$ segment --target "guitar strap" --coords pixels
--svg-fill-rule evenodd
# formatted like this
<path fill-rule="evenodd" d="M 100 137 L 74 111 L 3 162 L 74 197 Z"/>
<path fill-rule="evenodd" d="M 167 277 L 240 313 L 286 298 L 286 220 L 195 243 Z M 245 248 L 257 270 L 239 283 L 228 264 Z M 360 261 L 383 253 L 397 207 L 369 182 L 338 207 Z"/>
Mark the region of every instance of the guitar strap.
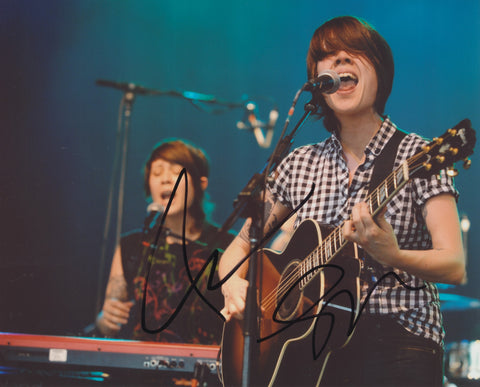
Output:
<path fill-rule="evenodd" d="M 395 132 L 384 147 L 380 154 L 376 159 L 374 163 L 374 167 L 370 181 L 368 194 L 371 194 L 376 187 L 392 172 L 397 151 L 399 145 L 401 141 L 406 135 L 407 133 L 397 128 Z"/>
<path fill-rule="evenodd" d="M 397 153 L 398 147 L 401 141 L 407 134 L 407 133 L 397 128 L 396 130 L 374 162 L 373 172 L 370 180 L 368 194 L 371 194 L 376 187 L 393 171 L 394 163 Z M 360 255 L 364 269 L 362 271 L 361 278 L 368 283 L 375 284 L 380 276 L 382 275 L 383 269 L 382 265 L 370 257 L 361 248 L 359 254 Z"/>

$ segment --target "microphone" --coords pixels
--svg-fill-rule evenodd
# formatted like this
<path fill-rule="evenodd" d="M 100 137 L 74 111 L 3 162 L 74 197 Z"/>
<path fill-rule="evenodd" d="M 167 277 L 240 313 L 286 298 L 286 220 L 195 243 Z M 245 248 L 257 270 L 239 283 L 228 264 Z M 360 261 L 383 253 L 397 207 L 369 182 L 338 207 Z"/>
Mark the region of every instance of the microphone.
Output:
<path fill-rule="evenodd" d="M 155 212 L 163 212 L 164 210 L 164 206 L 156 202 L 151 202 L 147 207 L 147 213 Z"/>
<path fill-rule="evenodd" d="M 341 81 L 339 75 L 335 72 L 331 70 L 325 70 L 317 76 L 317 77 L 306 82 L 304 86 L 304 90 L 311 91 L 317 91 L 321 93 L 332 94 L 336 92 L 339 89 Z"/>
<path fill-rule="evenodd" d="M 164 211 L 164 207 L 160 204 L 155 202 L 151 202 L 147 207 L 147 211 L 148 215 L 147 216 L 144 223 L 144 232 L 146 233 L 154 228 L 159 218 L 163 215 Z"/>

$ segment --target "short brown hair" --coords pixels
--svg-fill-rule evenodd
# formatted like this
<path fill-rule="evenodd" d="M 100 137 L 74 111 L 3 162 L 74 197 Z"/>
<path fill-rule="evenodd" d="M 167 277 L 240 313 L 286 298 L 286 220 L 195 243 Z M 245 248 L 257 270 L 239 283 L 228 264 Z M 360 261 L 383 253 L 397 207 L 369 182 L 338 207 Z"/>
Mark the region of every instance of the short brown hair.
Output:
<path fill-rule="evenodd" d="M 155 146 L 151 154 L 144 167 L 144 190 L 147 197 L 151 196 L 149 181 L 152 163 L 158 159 L 160 159 L 183 166 L 192 178 L 195 196 L 191 208 L 192 214 L 196 221 L 196 226 L 200 227 L 205 220 L 206 216 L 204 206 L 205 191 L 202 191 L 200 177 L 209 177 L 209 161 L 204 151 L 185 140 L 179 139 L 166 139 Z"/>
<path fill-rule="evenodd" d="M 366 58 L 374 66 L 378 81 L 378 90 L 374 106 L 377 113 L 383 115 L 386 103 L 392 89 L 394 72 L 394 64 L 392 52 L 387 42 L 372 26 L 362 19 L 351 16 L 343 16 L 334 18 L 326 22 L 315 31 L 311 40 L 307 56 L 307 73 L 308 79 L 315 78 L 317 62 L 339 51 L 343 51 Z M 321 114 L 325 116 L 324 124 L 327 130 L 332 131 L 337 130 L 339 125 L 338 121 L 320 93 L 313 97 L 319 102 L 322 109 Z"/>

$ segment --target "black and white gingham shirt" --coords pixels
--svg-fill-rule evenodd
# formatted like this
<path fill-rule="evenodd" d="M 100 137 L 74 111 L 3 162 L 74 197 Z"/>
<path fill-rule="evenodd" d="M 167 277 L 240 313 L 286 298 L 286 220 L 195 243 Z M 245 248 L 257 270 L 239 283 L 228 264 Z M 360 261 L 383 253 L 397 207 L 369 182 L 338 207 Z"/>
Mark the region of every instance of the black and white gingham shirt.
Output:
<path fill-rule="evenodd" d="M 315 190 L 312 196 L 297 213 L 296 225 L 306 219 L 313 219 L 323 224 L 338 226 L 348 219 L 354 205 L 365 200 L 373 168 L 374 161 L 397 128 L 387 117 L 377 134 L 373 137 L 365 150 L 366 160 L 357 169 L 349 187 L 349 172 L 342 154 L 342 148 L 338 137 L 334 134 L 323 142 L 298 148 L 289 154 L 277 168 L 278 176 L 269 188 L 276 199 L 289 208 L 296 208 L 310 191 L 315 182 Z M 444 336 L 438 292 L 434 284 L 393 268 L 382 268 L 387 272 L 394 270 L 406 284 L 416 287 L 427 286 L 421 290 L 408 290 L 390 276 L 378 286 L 372 295 L 363 313 L 392 316 L 396 318 L 408 331 L 443 345 Z M 452 180 L 443 174 L 440 180 L 435 176 L 427 179 L 414 178 L 395 196 L 391 199 L 387 206 L 386 220 L 392 225 L 401 249 L 421 250 L 432 248 L 431 239 L 427 231 L 421 211 L 422 207 L 429 198 L 442 193 L 450 193 L 457 196 Z M 403 161 L 419 152 L 420 146 L 427 142 L 416 134 L 409 134 L 402 139 L 398 149 L 394 165 L 396 169 Z M 362 281 L 362 303 L 371 284 Z"/>

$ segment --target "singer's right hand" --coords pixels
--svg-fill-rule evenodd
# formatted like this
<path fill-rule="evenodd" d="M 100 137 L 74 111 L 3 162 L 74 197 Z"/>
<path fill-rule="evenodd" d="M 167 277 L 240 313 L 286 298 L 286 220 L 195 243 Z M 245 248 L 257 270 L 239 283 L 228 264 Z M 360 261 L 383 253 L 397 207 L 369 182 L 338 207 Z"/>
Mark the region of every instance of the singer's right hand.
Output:
<path fill-rule="evenodd" d="M 243 319 L 243 314 L 245 307 L 246 294 L 247 294 L 248 281 L 242 278 L 237 275 L 232 275 L 222 286 L 222 292 L 224 296 L 225 301 L 225 305 L 221 312 L 224 317 L 225 317 L 226 321 L 230 321 L 232 317 L 239 319 Z"/>
<path fill-rule="evenodd" d="M 117 299 L 113 298 L 107 298 L 104 303 L 102 310 L 97 319 L 97 327 L 104 335 L 109 336 L 113 336 L 117 334 L 120 330 L 122 325 L 126 324 L 130 315 L 130 311 L 135 302 L 131 301 L 121 301 Z"/>

